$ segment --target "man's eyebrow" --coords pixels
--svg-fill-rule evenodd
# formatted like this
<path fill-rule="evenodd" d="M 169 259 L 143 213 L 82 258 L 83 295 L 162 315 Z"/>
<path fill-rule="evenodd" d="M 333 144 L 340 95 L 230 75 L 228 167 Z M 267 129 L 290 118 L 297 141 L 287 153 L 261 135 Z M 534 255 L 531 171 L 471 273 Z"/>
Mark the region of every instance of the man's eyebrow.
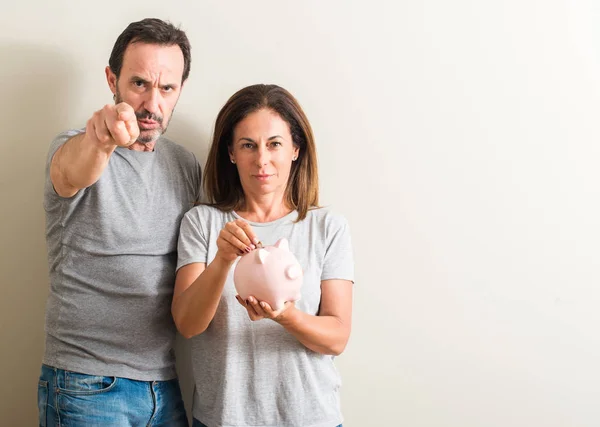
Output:
<path fill-rule="evenodd" d="M 138 81 L 144 83 L 150 83 L 150 81 L 146 80 L 146 79 L 139 76 L 133 75 L 130 79 L 131 82 L 136 82 Z M 180 86 L 176 83 L 165 83 L 160 85 L 162 87 L 170 86 L 176 88 Z"/>
<path fill-rule="evenodd" d="M 130 78 L 130 81 L 140 81 L 146 83 L 149 81 L 139 76 L 137 76 L 135 75 Z"/>

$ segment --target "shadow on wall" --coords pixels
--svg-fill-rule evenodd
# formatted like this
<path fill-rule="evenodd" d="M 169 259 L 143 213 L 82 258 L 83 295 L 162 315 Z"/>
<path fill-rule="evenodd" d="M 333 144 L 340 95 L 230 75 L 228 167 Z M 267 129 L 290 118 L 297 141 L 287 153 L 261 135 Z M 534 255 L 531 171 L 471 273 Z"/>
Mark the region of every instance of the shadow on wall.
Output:
<path fill-rule="evenodd" d="M 204 172 L 204 165 L 205 165 L 210 142 L 208 133 L 194 125 L 190 119 L 176 110 L 174 114 L 165 136 L 183 146 L 195 154 Z M 190 341 L 179 335 L 176 342 L 175 349 L 177 361 L 177 370 L 184 400 L 190 423 L 192 419 L 191 410 L 194 390 L 192 364 L 190 354 Z"/>
<path fill-rule="evenodd" d="M 48 286 L 44 220 L 42 201 L 45 160 L 48 145 L 53 137 L 68 125 L 67 114 L 74 94 L 80 92 L 72 64 L 60 52 L 41 46 L 17 44 L 0 45 L 0 79 L 3 83 L 3 99 L 0 105 L 0 118 L 5 121 L 0 142 L 0 193 L 2 201 L 0 215 L 0 273 L 3 296 L 0 300 L 0 340 L 3 344 L 1 365 L 3 381 L 0 386 L 0 411 L 4 424 L 14 426 L 37 425 L 37 383 L 44 343 L 44 312 Z"/>
<path fill-rule="evenodd" d="M 185 115 L 180 111 L 176 109 L 165 136 L 183 146 L 194 153 L 202 167 L 202 172 L 204 172 L 204 167 L 210 146 L 210 135 L 207 129 L 215 123 L 202 123 L 202 129 L 193 124 L 194 111 L 190 111 Z"/>

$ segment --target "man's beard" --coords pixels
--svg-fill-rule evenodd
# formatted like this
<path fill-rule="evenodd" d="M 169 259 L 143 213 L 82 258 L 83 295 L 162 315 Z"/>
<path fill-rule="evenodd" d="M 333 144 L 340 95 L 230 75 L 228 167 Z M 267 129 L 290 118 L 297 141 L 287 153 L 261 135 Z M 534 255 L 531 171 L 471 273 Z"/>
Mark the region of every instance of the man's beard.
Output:
<path fill-rule="evenodd" d="M 168 122 L 163 126 L 163 117 L 152 113 L 145 109 L 139 111 L 135 111 L 136 118 L 139 120 L 151 120 L 156 121 L 159 125 L 159 127 L 155 129 L 144 130 L 140 129 L 140 133 L 138 138 L 136 142 L 147 144 L 157 140 L 160 136 L 166 132 L 168 126 Z M 117 90 L 115 101 L 116 104 L 123 102 L 118 89 Z M 138 126 L 139 128 L 139 121 Z"/>

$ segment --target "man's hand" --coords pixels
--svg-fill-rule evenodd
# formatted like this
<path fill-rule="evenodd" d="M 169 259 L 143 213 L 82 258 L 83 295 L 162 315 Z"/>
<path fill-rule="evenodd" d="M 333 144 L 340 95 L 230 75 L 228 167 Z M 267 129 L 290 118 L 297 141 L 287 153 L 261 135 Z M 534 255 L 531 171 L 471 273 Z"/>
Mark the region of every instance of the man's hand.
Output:
<path fill-rule="evenodd" d="M 134 143 L 138 138 L 140 133 L 135 112 L 131 106 L 123 102 L 116 105 L 106 105 L 100 110 L 96 111 L 92 117 L 88 120 L 86 127 L 86 136 L 101 145 L 127 147 Z"/>

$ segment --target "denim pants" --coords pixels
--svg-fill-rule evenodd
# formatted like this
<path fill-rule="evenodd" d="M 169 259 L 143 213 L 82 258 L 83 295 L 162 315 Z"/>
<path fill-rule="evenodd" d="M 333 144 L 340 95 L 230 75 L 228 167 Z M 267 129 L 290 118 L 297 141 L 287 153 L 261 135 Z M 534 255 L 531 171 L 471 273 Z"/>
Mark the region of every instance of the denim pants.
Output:
<path fill-rule="evenodd" d="M 38 388 L 39 427 L 55 427 L 132 426 L 160 426 L 187 427 L 188 423 L 177 379 L 165 381 L 137 381 L 124 378 L 88 375 L 42 365 Z"/>
<path fill-rule="evenodd" d="M 194 417 L 192 427 L 209 427 L 207 426 L 196 419 Z M 342 424 L 340 424 L 340 425 L 336 427 L 342 427 Z"/>

